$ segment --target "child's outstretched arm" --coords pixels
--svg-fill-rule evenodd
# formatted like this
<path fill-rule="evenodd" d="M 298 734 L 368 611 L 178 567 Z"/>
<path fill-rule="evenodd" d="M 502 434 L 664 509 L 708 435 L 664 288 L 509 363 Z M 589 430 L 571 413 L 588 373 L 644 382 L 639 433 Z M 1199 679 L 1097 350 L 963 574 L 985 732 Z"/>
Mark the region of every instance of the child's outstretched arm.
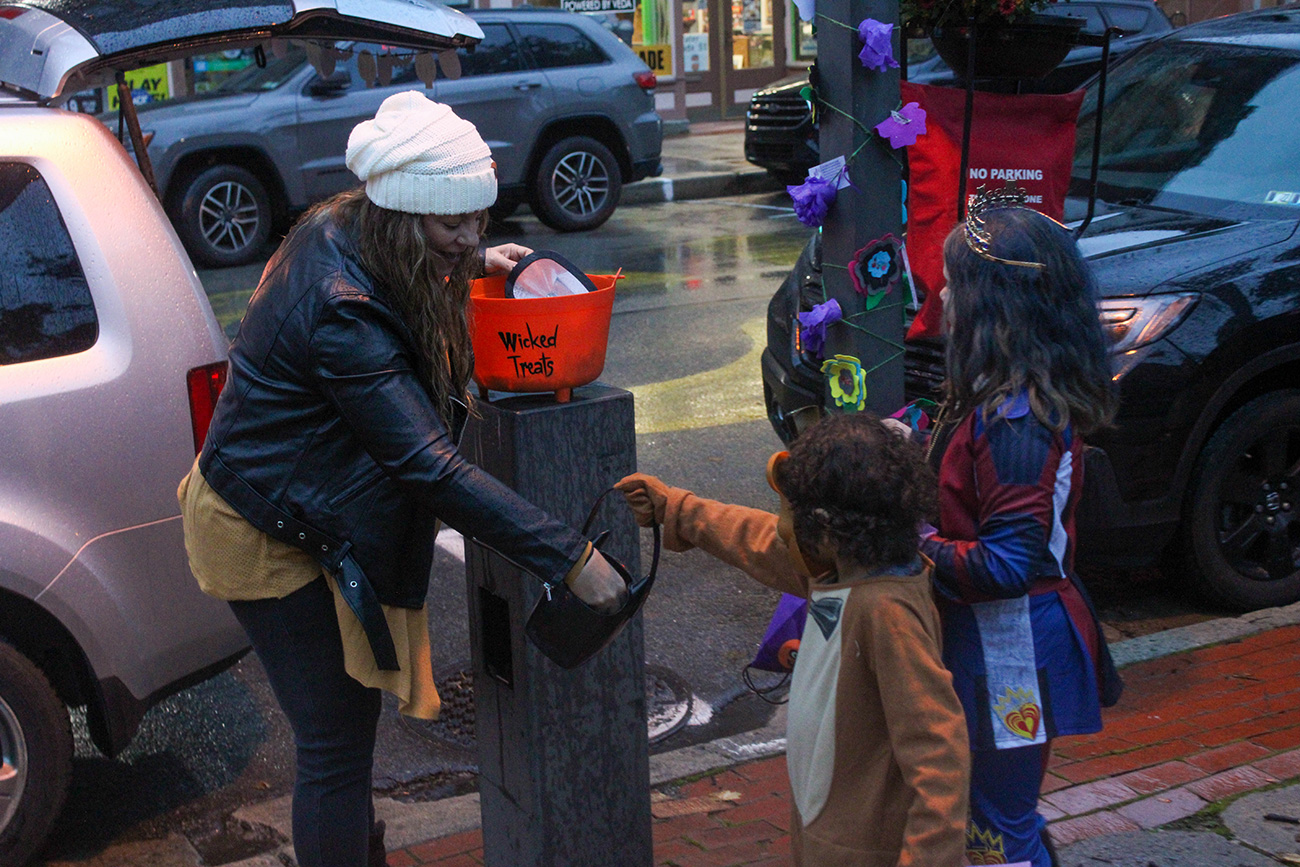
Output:
<path fill-rule="evenodd" d="M 640 525 L 647 527 L 657 523 L 663 525 L 663 544 L 668 550 L 682 552 L 696 547 L 773 588 L 799 596 L 807 596 L 808 579 L 799 573 L 787 545 L 777 533 L 777 516 L 761 510 L 701 498 L 686 490 L 669 486 L 654 476 L 638 473 L 623 478 L 614 486 L 624 494 Z"/>

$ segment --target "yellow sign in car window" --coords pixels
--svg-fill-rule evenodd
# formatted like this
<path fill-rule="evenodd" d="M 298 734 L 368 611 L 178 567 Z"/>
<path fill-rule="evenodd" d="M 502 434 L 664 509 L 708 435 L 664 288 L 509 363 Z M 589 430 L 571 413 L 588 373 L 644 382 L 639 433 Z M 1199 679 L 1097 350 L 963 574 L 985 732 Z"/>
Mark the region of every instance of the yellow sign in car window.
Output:
<path fill-rule="evenodd" d="M 132 92 L 133 103 L 138 104 L 170 99 L 170 88 L 167 64 L 163 63 L 127 72 L 125 78 Z M 117 88 L 111 86 L 106 88 L 108 97 L 108 109 L 115 111 L 119 107 Z"/>

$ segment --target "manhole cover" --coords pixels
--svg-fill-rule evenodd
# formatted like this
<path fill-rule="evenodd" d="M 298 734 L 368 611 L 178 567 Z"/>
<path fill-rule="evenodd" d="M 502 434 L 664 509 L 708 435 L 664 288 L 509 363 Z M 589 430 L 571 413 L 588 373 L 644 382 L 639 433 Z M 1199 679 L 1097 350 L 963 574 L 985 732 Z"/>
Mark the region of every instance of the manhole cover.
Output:
<path fill-rule="evenodd" d="M 401 721 L 418 734 L 431 740 L 463 750 L 473 750 L 475 743 L 475 707 L 473 691 L 473 674 L 471 670 L 456 667 L 435 680 L 441 703 L 441 710 L 438 720 L 423 720 L 402 716 Z"/>
<path fill-rule="evenodd" d="M 421 720 L 402 716 L 401 720 L 408 728 L 421 736 L 444 745 L 464 750 L 473 750 L 475 743 L 475 708 L 473 690 L 473 672 L 466 667 L 456 666 L 436 680 L 441 703 L 441 713 L 437 720 Z M 692 694 L 686 683 L 671 670 L 660 666 L 646 665 L 646 679 L 647 719 L 649 742 L 654 743 L 667 737 L 688 723 L 692 709 Z"/>
<path fill-rule="evenodd" d="M 692 709 L 692 694 L 686 683 L 671 670 L 660 666 L 648 665 L 645 667 L 646 677 L 647 719 L 650 743 L 655 743 L 667 737 L 686 725 L 690 718 Z"/>

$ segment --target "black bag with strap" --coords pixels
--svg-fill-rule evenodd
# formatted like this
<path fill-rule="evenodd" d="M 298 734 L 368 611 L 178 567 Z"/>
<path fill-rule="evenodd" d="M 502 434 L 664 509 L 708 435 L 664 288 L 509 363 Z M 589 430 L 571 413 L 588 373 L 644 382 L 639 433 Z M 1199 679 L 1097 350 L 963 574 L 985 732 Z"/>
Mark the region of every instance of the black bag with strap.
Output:
<path fill-rule="evenodd" d="M 594 549 L 591 556 L 603 556 L 628 585 L 628 599 L 619 611 L 608 614 L 593 609 L 572 592 L 563 580 L 547 585 L 544 595 L 539 598 L 526 621 L 525 631 L 528 637 L 541 652 L 562 668 L 569 669 L 578 667 L 611 643 L 640 609 L 650 592 L 655 580 L 661 547 L 661 531 L 657 523 L 653 528 L 654 543 L 651 567 L 647 575 L 639 580 L 633 579 L 625 565 L 600 549 L 609 532 L 599 533 L 593 541 Z M 604 497 L 616 489 L 610 488 L 601 494 L 592 508 L 582 530 L 583 535 L 587 537 Z"/>

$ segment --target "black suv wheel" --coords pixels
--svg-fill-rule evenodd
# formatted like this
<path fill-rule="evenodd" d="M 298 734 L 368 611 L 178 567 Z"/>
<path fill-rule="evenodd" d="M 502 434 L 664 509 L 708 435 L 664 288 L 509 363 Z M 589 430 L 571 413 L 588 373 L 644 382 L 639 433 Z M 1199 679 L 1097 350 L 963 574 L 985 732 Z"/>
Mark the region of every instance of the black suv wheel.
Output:
<path fill-rule="evenodd" d="M 220 164 L 207 169 L 190 179 L 179 197 L 174 222 L 180 236 L 192 258 L 198 264 L 210 267 L 225 267 L 246 264 L 258 256 L 270 235 L 272 219 L 272 202 L 264 186 L 256 176 L 240 166 Z"/>
<path fill-rule="evenodd" d="M 534 188 L 534 199 L 537 216 L 545 225 L 562 232 L 591 230 L 603 224 L 613 213 L 618 203 L 622 185 L 620 169 L 616 158 L 605 145 L 590 137 L 574 136 L 562 140 L 551 147 L 540 162 Z"/>
<path fill-rule="evenodd" d="M 1288 390 L 1269 393 L 1245 404 L 1220 425 L 1202 453 L 1189 493 L 1184 526 L 1184 544 L 1193 572 L 1202 589 L 1229 605 L 1246 610 L 1291 603 L 1300 595 L 1300 522 L 1296 518 L 1300 480 L 1300 391 Z"/>

